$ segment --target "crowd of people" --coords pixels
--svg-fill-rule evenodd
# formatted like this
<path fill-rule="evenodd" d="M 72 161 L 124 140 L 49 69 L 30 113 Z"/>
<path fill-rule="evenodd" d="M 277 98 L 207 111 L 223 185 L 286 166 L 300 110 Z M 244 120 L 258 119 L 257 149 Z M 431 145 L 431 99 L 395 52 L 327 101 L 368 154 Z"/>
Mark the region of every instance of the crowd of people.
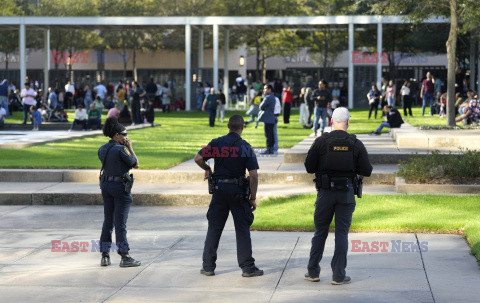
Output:
<path fill-rule="evenodd" d="M 116 83 L 99 81 L 96 85 L 88 85 L 80 86 L 68 81 L 64 88 L 59 89 L 52 86 L 48 88 L 46 99 L 38 81 L 31 81 L 27 78 L 22 90 L 16 88 L 15 84 L 5 79 L 0 84 L 0 113 L 4 113 L 0 118 L 0 126 L 8 119 L 13 111 L 24 111 L 23 125 L 30 121 L 34 126 L 33 131 L 38 130 L 42 121 L 57 122 L 68 122 L 68 116 L 65 109 L 75 109 L 75 118 L 69 130 L 74 130 L 76 125 L 81 125 L 83 130 L 91 130 L 95 125 L 99 130 L 101 126 L 101 115 L 103 108 L 109 111 L 107 116 L 117 116 L 120 122 L 126 124 L 133 124 L 154 123 L 154 108 L 161 108 L 163 112 L 185 108 L 185 102 L 181 99 L 176 99 L 174 93 L 173 82 L 167 82 L 162 85 L 155 83 L 153 77 L 143 89 L 137 81 L 125 82 L 121 80 Z"/>
<path fill-rule="evenodd" d="M 431 72 L 427 72 L 424 78 L 415 86 L 410 80 L 404 80 L 399 89 L 393 80 L 382 79 L 382 85 L 380 89 L 374 84 L 366 96 L 370 107 L 368 118 L 374 113 L 374 118 L 377 119 L 377 111 L 379 107 L 383 110 L 385 106 L 389 106 L 393 108 L 399 106 L 403 107 L 403 112 L 405 116 L 412 116 L 412 106 L 416 103 L 422 107 L 422 116 L 424 116 L 426 109 L 431 116 L 446 117 L 447 109 L 447 96 L 445 82 Z M 469 88 L 467 78 L 461 68 L 457 68 L 455 80 L 455 92 L 456 96 L 455 105 L 456 122 L 462 121 L 464 124 L 479 123 L 480 115 L 480 109 L 477 101 L 478 97 L 477 93 Z"/>

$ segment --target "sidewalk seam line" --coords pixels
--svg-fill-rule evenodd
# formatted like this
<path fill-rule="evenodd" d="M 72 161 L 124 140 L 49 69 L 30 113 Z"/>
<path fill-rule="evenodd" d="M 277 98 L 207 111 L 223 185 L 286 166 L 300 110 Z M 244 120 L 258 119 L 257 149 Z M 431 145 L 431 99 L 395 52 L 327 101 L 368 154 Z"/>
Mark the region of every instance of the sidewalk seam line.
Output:
<path fill-rule="evenodd" d="M 275 293 L 278 288 L 280 282 L 283 277 L 285 271 L 288 265 L 289 261 L 290 261 L 294 251 L 295 251 L 296 247 L 298 244 L 300 237 L 297 237 L 297 240 L 290 254 L 279 278 L 276 285 L 268 302 L 270 303 L 273 298 L 273 297 Z"/>
<path fill-rule="evenodd" d="M 26 205 L 23 207 L 16 210 L 11 211 L 3 214 L 1 216 L 0 214 L 0 218 L 10 214 L 24 209 L 28 207 L 33 206 L 29 204 L 27 205 Z"/>
<path fill-rule="evenodd" d="M 425 265 L 422 252 L 420 248 L 420 244 L 418 238 L 417 233 L 415 233 L 415 237 L 417 242 L 417 246 L 419 249 L 419 251 L 422 263 L 423 268 L 426 278 L 430 291 L 432 297 L 433 303 L 437 303 L 436 302 L 430 283 L 428 276 Z"/>
<path fill-rule="evenodd" d="M 100 302 L 102 302 L 103 303 L 107 301 L 119 292 L 132 281 L 137 277 L 144 271 L 152 264 L 157 260 L 173 249 L 174 247 L 185 239 L 185 236 L 181 236 L 183 237 L 178 238 L 175 242 L 166 249 L 160 253 L 155 256 L 152 261 L 151 261 L 145 266 L 136 274 L 123 285 L 109 296 Z"/>

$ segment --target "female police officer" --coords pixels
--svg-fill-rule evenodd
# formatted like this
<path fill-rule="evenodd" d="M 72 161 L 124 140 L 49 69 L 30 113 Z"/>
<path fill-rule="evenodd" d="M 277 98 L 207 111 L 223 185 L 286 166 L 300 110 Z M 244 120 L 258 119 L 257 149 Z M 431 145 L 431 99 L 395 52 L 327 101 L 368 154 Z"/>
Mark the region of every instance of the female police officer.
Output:
<path fill-rule="evenodd" d="M 129 182 L 133 182 L 129 177 L 128 173 L 131 168 L 138 168 L 139 164 L 138 160 L 133 150 L 131 143 L 127 138 L 127 132 L 125 127 L 119 123 L 116 117 L 109 117 L 105 122 L 103 129 L 103 134 L 111 139 L 108 143 L 101 146 L 98 152 L 98 156 L 102 164 L 100 183 L 104 205 L 104 221 L 100 241 L 100 250 L 102 253 L 101 266 L 107 266 L 111 264 L 109 253 L 112 243 L 112 230 L 115 225 L 116 246 L 121 257 L 120 267 L 130 267 L 139 266 L 141 262 L 133 259 L 128 255 L 129 247 L 126 236 L 126 225 L 129 209 L 132 202 L 132 197 L 130 193 L 131 185 Z"/>

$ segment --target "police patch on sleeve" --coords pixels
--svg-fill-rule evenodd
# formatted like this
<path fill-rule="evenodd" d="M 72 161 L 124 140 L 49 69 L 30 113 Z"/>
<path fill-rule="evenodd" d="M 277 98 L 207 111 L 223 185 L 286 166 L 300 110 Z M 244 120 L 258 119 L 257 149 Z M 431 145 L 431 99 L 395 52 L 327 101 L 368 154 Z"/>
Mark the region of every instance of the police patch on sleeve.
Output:
<path fill-rule="evenodd" d="M 131 156 L 131 154 L 127 148 L 128 147 L 124 147 L 124 149 L 125 153 L 129 156 Z"/>

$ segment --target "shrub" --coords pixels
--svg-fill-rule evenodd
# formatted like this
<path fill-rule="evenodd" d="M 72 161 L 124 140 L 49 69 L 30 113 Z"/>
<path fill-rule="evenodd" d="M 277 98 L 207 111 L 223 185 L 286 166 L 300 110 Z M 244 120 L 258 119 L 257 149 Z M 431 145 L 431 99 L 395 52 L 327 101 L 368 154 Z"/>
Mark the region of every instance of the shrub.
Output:
<path fill-rule="evenodd" d="M 414 183 L 453 183 L 457 184 L 468 183 L 476 183 L 480 182 L 480 151 L 465 150 L 460 153 L 453 153 L 443 154 L 438 151 L 434 151 L 426 155 L 418 155 L 412 156 L 407 162 L 401 161 L 397 175 L 403 177 L 407 182 Z"/>

